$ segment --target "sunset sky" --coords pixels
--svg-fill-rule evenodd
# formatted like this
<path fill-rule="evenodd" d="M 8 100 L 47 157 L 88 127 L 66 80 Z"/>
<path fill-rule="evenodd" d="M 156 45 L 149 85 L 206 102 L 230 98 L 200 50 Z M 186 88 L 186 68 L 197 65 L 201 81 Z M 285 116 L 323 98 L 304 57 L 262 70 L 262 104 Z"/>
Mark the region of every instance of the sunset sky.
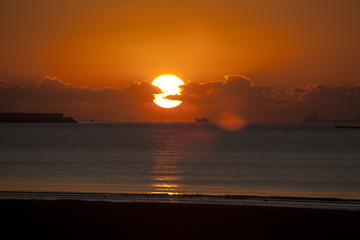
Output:
<path fill-rule="evenodd" d="M 290 122 L 302 121 L 310 111 L 318 111 L 320 116 L 335 118 L 360 118 L 360 1 L 340 0 L 289 1 L 281 0 L 267 1 L 263 0 L 245 1 L 238 0 L 206 1 L 144 1 L 88 0 L 84 1 L 14 0 L 2 0 L 0 4 L 0 27 L 1 31 L 0 46 L 0 111 L 18 111 L 63 112 L 78 119 L 159 121 L 193 121 L 195 117 L 204 116 L 214 119 L 220 119 L 224 112 L 249 121 Z M 158 90 L 150 85 L 153 79 L 162 74 L 173 74 L 181 78 L 185 83 L 182 97 L 183 103 L 178 108 L 163 110 L 152 103 L 153 94 Z"/>

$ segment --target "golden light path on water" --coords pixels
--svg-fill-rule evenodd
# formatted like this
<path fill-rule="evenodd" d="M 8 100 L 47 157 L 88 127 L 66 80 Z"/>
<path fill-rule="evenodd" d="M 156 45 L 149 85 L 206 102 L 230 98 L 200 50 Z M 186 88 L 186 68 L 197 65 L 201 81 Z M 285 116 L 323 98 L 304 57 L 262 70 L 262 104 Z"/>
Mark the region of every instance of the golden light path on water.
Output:
<path fill-rule="evenodd" d="M 176 146 L 170 143 L 171 141 L 167 141 L 160 143 L 159 148 L 155 155 L 153 168 L 151 172 L 153 175 L 151 178 L 151 187 L 152 189 L 151 194 L 161 194 L 176 195 L 180 193 L 181 187 L 179 183 L 181 180 L 180 173 L 181 175 L 181 170 L 178 162 L 180 153 Z"/>
<path fill-rule="evenodd" d="M 201 192 L 198 188 L 200 182 L 192 182 L 195 173 L 196 176 L 202 165 L 193 164 L 197 161 L 189 161 L 189 154 L 194 153 L 194 157 L 198 160 L 205 159 L 208 157 L 215 142 L 213 131 L 205 125 L 182 124 L 180 128 L 176 123 L 157 127 L 153 133 L 151 157 L 152 161 L 152 165 L 149 169 L 148 176 L 149 176 L 148 193 L 153 194 L 178 195 L 189 194 L 197 194 Z M 210 194 L 212 189 L 208 189 Z"/>

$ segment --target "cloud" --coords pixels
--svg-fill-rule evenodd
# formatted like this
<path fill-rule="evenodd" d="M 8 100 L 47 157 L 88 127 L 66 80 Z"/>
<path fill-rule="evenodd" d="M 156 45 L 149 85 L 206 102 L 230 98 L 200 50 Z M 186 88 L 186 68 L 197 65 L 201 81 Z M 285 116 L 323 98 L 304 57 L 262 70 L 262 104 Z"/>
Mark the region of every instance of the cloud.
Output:
<path fill-rule="evenodd" d="M 198 117 L 205 117 L 220 124 L 227 124 L 234 128 L 241 127 L 247 122 L 301 122 L 311 112 L 316 111 L 321 118 L 344 119 L 360 118 L 360 82 L 350 86 L 339 85 L 335 87 L 329 87 L 320 83 L 311 84 L 304 86 L 297 86 L 285 91 L 277 91 L 265 85 L 259 85 L 249 78 L 239 75 L 228 75 L 221 80 L 201 83 L 189 82 L 182 87 L 183 91 L 181 96 L 171 96 L 170 99 L 179 99 L 184 102 L 178 107 L 173 109 L 166 109 L 160 108 L 153 103 L 153 95 L 159 93 L 159 89 L 146 82 L 135 82 L 123 88 L 104 88 L 100 89 L 84 86 L 77 86 L 54 77 L 45 77 L 37 83 L 31 86 L 23 87 L 4 80 L 0 80 L 0 112 L 62 112 L 67 116 L 72 116 L 76 119 L 88 120 L 93 119 L 100 121 L 193 121 Z"/>
<path fill-rule="evenodd" d="M 14 86 L 13 85 L 13 84 L 10 83 L 10 82 L 3 80 L 0 79 L 0 87 L 2 88 L 6 88 Z"/>
<path fill-rule="evenodd" d="M 28 87 L 24 87 L 8 84 L 6 86 L 0 85 L 0 92 L 1 100 L 0 111 L 25 112 L 61 112 L 73 116 L 77 119 L 81 119 L 88 120 L 93 119 L 110 121 L 111 120 L 121 120 L 126 121 L 131 120 L 135 120 L 136 110 L 140 108 L 143 103 L 152 101 L 152 94 L 158 91 L 156 88 L 145 82 L 136 82 L 122 89 L 112 88 L 94 89 L 96 88 L 78 86 L 62 81 L 55 77 L 46 77 L 34 85 Z"/>
<path fill-rule="evenodd" d="M 222 116 L 230 114 L 240 118 L 244 118 L 248 121 L 261 121 L 260 115 L 265 111 L 266 112 L 273 105 L 280 105 L 285 101 L 274 94 L 269 87 L 262 85 L 257 85 L 252 81 L 244 76 L 238 75 L 227 75 L 223 81 L 211 82 L 201 84 L 192 82 L 184 86 L 183 96 L 182 99 L 186 102 L 196 105 L 200 105 L 202 110 L 201 115 L 207 116 L 212 119 L 220 121 L 222 120 Z M 269 116 L 265 119 L 269 120 Z"/>
<path fill-rule="evenodd" d="M 316 84 L 312 84 L 302 87 L 296 87 L 292 89 L 292 91 L 288 92 L 287 97 L 288 101 L 293 108 L 298 108 L 310 110 L 318 112 L 322 118 L 335 119 L 354 119 L 360 117 L 360 86 L 357 84 L 350 86 L 339 85 L 335 87 L 331 88 L 319 83 Z"/>

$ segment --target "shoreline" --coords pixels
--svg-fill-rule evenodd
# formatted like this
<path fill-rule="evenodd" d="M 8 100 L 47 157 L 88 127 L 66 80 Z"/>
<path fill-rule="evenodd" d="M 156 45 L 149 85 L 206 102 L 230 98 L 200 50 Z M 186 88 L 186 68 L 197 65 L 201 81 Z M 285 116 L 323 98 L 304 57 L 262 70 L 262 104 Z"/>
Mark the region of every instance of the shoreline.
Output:
<path fill-rule="evenodd" d="M 221 195 L 199 194 L 184 194 L 174 195 L 168 194 L 136 193 L 113 193 L 69 192 L 61 192 L 47 191 L 43 192 L 35 191 L 0 191 L 0 200 L 64 200 L 87 201 L 100 201 L 118 203 L 172 203 L 187 204 L 210 205 L 250 206 L 279 207 L 316 209 L 339 210 L 360 211 L 360 200 L 354 199 L 315 197 L 273 196 L 245 195 Z"/>
<path fill-rule="evenodd" d="M 54 200 L 0 200 L 0 210 L 2 214 L 2 225 L 5 232 L 10 230 L 12 238 L 26 237 L 42 239 L 147 239 L 228 239 L 233 238 L 254 239 L 359 239 L 360 235 L 358 228 L 358 222 L 360 218 L 360 212 L 356 211 L 300 208 L 257 206 L 245 206 L 179 203 L 118 203 L 103 201 Z"/>

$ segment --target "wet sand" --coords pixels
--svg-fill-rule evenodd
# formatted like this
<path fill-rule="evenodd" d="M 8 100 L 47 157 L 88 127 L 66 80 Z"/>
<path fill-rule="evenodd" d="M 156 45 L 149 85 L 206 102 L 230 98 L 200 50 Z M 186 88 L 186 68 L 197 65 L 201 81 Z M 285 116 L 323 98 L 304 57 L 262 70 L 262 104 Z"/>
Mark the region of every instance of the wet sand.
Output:
<path fill-rule="evenodd" d="M 360 212 L 352 211 L 268 207 L 214 205 L 179 204 L 173 203 L 120 203 L 62 200 L 0 200 L 1 223 L 2 235 L 10 234 L 9 239 L 115 239 L 360 239 Z"/>

